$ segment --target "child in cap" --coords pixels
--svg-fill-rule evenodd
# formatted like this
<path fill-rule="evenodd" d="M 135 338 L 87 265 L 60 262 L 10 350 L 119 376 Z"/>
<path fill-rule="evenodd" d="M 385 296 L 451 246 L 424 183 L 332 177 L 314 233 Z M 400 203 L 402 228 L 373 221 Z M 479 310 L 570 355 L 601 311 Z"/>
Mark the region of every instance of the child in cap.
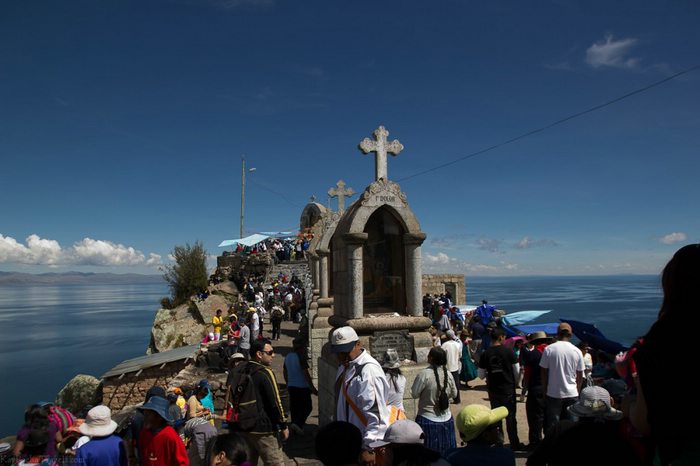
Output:
<path fill-rule="evenodd" d="M 503 439 L 499 428 L 501 421 L 508 416 L 508 410 L 503 406 L 491 409 L 484 405 L 472 404 L 463 408 L 457 416 L 456 425 L 462 441 L 466 446 L 448 451 L 445 456 L 449 464 L 476 464 L 488 466 L 515 466 L 515 457 L 512 450 L 502 446 Z"/>

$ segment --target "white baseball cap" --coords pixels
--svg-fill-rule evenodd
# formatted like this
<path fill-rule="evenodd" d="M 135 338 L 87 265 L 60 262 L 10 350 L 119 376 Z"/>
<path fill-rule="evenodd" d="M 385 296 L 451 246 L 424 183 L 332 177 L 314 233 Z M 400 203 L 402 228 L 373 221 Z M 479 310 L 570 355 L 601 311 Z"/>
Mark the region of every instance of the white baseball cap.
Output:
<path fill-rule="evenodd" d="M 411 420 L 397 420 L 386 429 L 383 440 L 378 440 L 369 444 L 370 447 L 375 448 L 381 447 L 390 444 L 424 444 L 425 436 L 421 427 L 415 422 Z"/>
<path fill-rule="evenodd" d="M 359 338 L 357 334 L 353 328 L 349 326 L 344 326 L 334 330 L 331 336 L 331 353 L 349 353 L 354 347 Z"/>

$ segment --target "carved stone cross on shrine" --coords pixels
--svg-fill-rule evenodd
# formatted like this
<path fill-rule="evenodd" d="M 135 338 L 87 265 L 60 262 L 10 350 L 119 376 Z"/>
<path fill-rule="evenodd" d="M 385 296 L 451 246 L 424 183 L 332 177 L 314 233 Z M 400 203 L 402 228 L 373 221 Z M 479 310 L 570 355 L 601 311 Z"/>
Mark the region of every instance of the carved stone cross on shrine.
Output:
<path fill-rule="evenodd" d="M 370 152 L 376 152 L 375 161 L 375 182 L 382 178 L 388 181 L 387 170 L 387 152 L 395 156 L 399 154 L 404 147 L 397 139 L 390 142 L 386 141 L 389 133 L 383 126 L 379 126 L 373 133 L 375 140 L 371 140 L 370 138 L 366 138 L 359 144 L 359 148 L 366 154 Z"/>
<path fill-rule="evenodd" d="M 345 189 L 345 183 L 343 180 L 339 180 L 336 185 L 336 187 L 328 190 L 328 195 L 331 197 L 338 197 L 338 212 L 344 212 L 345 208 L 345 196 L 351 197 L 354 193 L 354 189 L 350 188 Z"/>

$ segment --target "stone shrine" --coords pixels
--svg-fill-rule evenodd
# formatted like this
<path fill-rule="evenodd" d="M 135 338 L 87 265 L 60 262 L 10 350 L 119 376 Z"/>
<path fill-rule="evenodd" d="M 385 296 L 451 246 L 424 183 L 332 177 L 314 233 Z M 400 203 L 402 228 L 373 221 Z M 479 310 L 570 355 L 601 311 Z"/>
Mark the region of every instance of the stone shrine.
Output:
<path fill-rule="evenodd" d="M 381 126 L 373 132 L 375 140 L 366 138 L 358 146 L 364 153 L 375 152 L 375 179 L 348 208 L 344 211 L 344 196 L 348 195 L 340 181 L 328 194 L 339 196 L 338 212 L 325 214 L 319 222 L 320 234 L 313 240 L 310 248 L 314 271 L 314 285 L 319 287 L 310 306 L 310 352 L 312 359 L 312 374 L 319 389 L 319 416 L 321 424 L 329 423 L 335 412 L 335 378 L 338 362 L 329 349 L 329 336 L 334 328 L 347 325 L 355 329 L 365 349 L 381 362 L 385 350 L 394 345 L 403 359 L 401 369 L 407 379 L 407 391 L 404 403 L 409 420 L 415 417 L 416 401 L 410 397 L 410 387 L 417 372 L 425 366 L 432 341 L 428 331 L 432 321 L 422 315 L 421 245 L 426 238 L 399 185 L 388 180 L 387 154 L 398 155 L 404 148 L 398 140 L 387 141 L 388 131 Z"/>

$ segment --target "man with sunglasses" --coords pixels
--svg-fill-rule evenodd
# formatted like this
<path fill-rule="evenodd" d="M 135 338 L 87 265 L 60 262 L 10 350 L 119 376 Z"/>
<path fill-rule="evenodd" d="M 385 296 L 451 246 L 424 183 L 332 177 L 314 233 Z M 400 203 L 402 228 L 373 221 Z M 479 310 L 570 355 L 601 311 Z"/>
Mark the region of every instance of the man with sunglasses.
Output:
<path fill-rule="evenodd" d="M 256 424 L 252 430 L 247 432 L 241 432 L 249 446 L 251 454 L 248 461 L 254 465 L 258 463 L 258 457 L 262 458 L 265 465 L 285 465 L 285 455 L 282 449 L 282 442 L 288 439 L 289 435 L 286 416 L 282 403 L 275 375 L 270 366 L 274 357 L 274 350 L 269 339 L 252 341 L 250 352 L 251 360 L 244 364 L 248 366 L 255 389 L 256 397 L 256 403 L 259 413 Z"/>

